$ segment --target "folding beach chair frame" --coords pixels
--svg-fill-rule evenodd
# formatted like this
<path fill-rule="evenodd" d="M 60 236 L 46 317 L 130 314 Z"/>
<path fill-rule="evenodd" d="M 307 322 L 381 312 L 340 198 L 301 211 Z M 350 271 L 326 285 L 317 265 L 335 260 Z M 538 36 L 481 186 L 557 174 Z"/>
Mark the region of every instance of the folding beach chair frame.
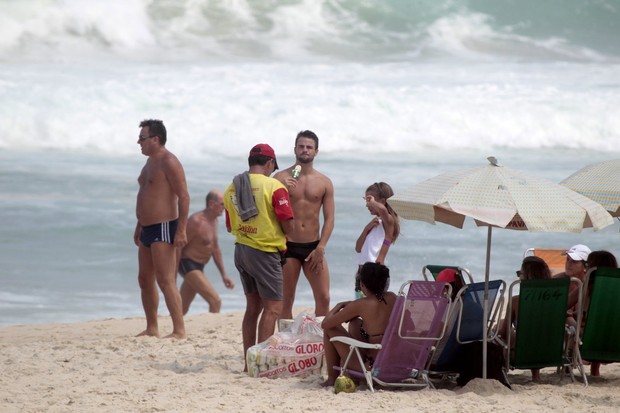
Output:
<path fill-rule="evenodd" d="M 620 318 L 620 306 L 615 288 L 609 288 L 608 282 L 620 283 L 620 269 L 614 268 L 594 268 L 587 271 L 585 286 L 589 284 L 590 277 L 595 274 L 594 282 L 591 293 L 590 300 L 585 311 L 586 317 L 580 349 L 581 356 L 587 360 L 602 362 L 620 362 L 620 347 L 613 347 L 620 342 L 617 322 Z"/>
<path fill-rule="evenodd" d="M 491 284 L 499 284 L 494 302 L 489 302 L 489 306 L 488 329 L 489 334 L 488 339 L 489 341 L 494 340 L 499 333 L 499 319 L 503 313 L 503 309 L 505 301 L 504 295 L 506 291 L 506 283 L 502 280 L 493 280 L 489 282 L 489 290 L 491 290 Z M 459 304 L 459 311 L 458 315 L 456 339 L 459 344 L 466 344 L 478 340 L 460 340 L 461 335 L 460 331 L 462 323 L 463 309 L 464 304 L 461 297 Z M 472 285 L 481 286 L 484 290 L 484 282 L 480 282 L 471 284 L 465 287 L 462 294 L 465 294 L 467 289 Z M 480 302 L 482 308 L 484 303 Z"/>
<path fill-rule="evenodd" d="M 436 280 L 437 275 L 444 269 L 452 269 L 458 271 L 462 274 L 466 275 L 468 280 L 468 284 L 474 283 L 473 277 L 470 271 L 466 268 L 458 266 L 440 265 L 427 264 L 422 269 L 422 275 L 425 281 L 431 281 Z M 430 272 L 430 277 L 428 276 Z"/>
<path fill-rule="evenodd" d="M 405 340 L 431 341 L 432 345 L 427 354 L 423 355 L 425 364 L 423 369 L 417 371 L 417 376 L 413 376 L 405 381 L 393 382 L 386 382 L 378 378 L 376 374 L 381 367 L 377 366 L 379 355 L 372 369 L 367 370 L 359 349 L 372 349 L 382 351 L 392 351 L 385 343 L 390 339 L 390 333 L 387 329 L 381 344 L 372 344 L 360 341 L 347 336 L 340 336 L 332 337 L 329 341 L 346 343 L 351 348 L 341 368 L 337 366 L 332 367 L 340 370 L 340 376 L 344 375 L 348 372 L 352 375 L 359 375 L 364 377 L 370 390 L 374 393 L 374 383 L 386 387 L 393 387 L 411 389 L 420 389 L 433 386 L 428 377 L 428 368 L 437 342 L 445 335 L 446 325 L 445 320 L 450 311 L 452 288 L 449 283 L 439 283 L 432 281 L 407 281 L 400 287 L 394 307 L 387 327 L 397 328 L 398 337 Z M 437 321 L 438 316 L 443 321 L 440 333 L 437 337 L 407 336 L 403 335 L 402 328 L 407 308 L 406 304 L 410 293 L 404 291 L 407 286 L 411 290 L 415 284 L 421 285 L 430 284 L 434 289 L 439 285 L 443 285 L 441 294 L 431 296 L 417 297 L 417 300 L 440 299 L 446 302 L 442 312 L 437 311 L 434 315 L 433 322 Z M 361 372 L 348 368 L 349 362 L 354 353 L 362 369 Z M 412 298 L 415 306 L 416 297 Z"/>
<path fill-rule="evenodd" d="M 483 321 L 483 305 L 482 298 L 476 292 L 484 291 L 484 282 L 478 282 L 469 284 L 461 288 L 454 300 L 452 308 L 452 313 L 456 312 L 456 317 L 452 314 L 448 316 L 448 320 L 454 319 L 454 327 L 444 338 L 451 339 L 453 330 L 457 330 L 454 333 L 454 342 L 445 344 L 443 351 L 457 351 L 457 348 L 452 348 L 456 344 L 466 344 L 483 340 L 482 334 L 479 338 L 466 340 L 461 338 L 462 334 L 461 331 L 463 322 L 464 308 L 464 303 L 463 296 L 469 292 L 474 294 L 480 306 L 480 316 L 479 324 L 482 325 Z M 502 280 L 492 280 L 489 284 L 489 291 L 495 291 L 493 302 L 490 300 L 488 309 L 489 313 L 487 326 L 488 340 L 490 342 L 496 338 L 499 332 L 499 319 L 503 313 L 503 308 L 505 300 L 504 295 L 506 291 L 506 283 Z M 437 375 L 443 377 L 456 375 L 457 371 L 447 371 L 439 369 L 431 371 L 431 375 Z M 441 353 L 434 361 L 439 362 L 441 359 Z M 469 338 L 473 334 L 468 334 Z M 482 330 L 481 334 L 485 333 Z"/>
<path fill-rule="evenodd" d="M 582 316 L 583 284 L 578 278 L 571 277 L 566 284 L 568 300 L 570 283 L 577 283 L 579 290 L 577 308 L 577 315 L 576 326 L 574 329 L 564 326 L 565 333 L 564 338 L 563 351 L 561 357 L 562 363 L 556 366 L 562 376 L 564 373 L 564 367 L 568 367 L 571 379 L 574 383 L 575 379 L 573 370 L 577 368 L 582 376 L 585 386 L 588 385 L 584 370 L 579 348 L 580 334 L 580 328 Z M 506 351 L 505 355 L 506 371 L 515 368 L 537 368 L 535 367 L 525 367 L 515 366 L 511 359 L 512 339 L 512 328 L 509 327 L 505 344 L 498 339 L 504 347 Z M 512 326 L 512 300 L 514 287 L 522 283 L 522 280 L 517 280 L 510 284 L 508 296 L 506 316 L 508 325 Z M 528 280 L 528 282 L 554 282 L 558 283 L 566 278 L 553 278 L 545 280 Z M 522 309 L 522 301 L 523 295 L 520 290 L 519 308 Z M 539 368 L 548 367 L 552 367 L 555 365 L 541 366 Z M 519 325 L 515 334 L 518 336 L 519 332 Z"/>

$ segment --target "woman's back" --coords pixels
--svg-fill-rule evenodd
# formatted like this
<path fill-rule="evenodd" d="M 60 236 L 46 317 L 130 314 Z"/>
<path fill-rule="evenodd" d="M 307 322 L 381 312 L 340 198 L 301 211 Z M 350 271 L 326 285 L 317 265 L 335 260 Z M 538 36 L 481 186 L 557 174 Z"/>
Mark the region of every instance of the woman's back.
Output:
<path fill-rule="evenodd" d="M 391 292 L 386 292 L 382 294 L 385 301 L 381 301 L 377 298 L 373 296 L 369 296 L 359 299 L 365 304 L 361 307 L 360 316 L 363 323 L 363 327 L 369 337 L 366 341 L 373 343 L 377 343 L 381 342 L 382 337 L 391 315 L 396 299 L 396 295 Z"/>

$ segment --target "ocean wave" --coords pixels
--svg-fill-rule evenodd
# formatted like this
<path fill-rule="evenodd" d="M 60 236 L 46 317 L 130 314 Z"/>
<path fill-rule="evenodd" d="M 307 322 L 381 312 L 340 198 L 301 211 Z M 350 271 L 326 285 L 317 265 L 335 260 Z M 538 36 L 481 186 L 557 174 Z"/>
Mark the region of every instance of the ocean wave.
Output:
<path fill-rule="evenodd" d="M 504 2 L 477 0 L 458 2 L 451 0 L 387 0 L 379 2 L 360 2 L 356 0 L 298 0 L 263 2 L 237 0 L 90 0 L 87 7 L 82 0 L 1 0 L 0 5 L 0 58 L 4 61 L 61 61 L 115 59 L 162 62 L 185 60 L 198 61 L 278 60 L 283 61 L 405 61 L 443 58 L 472 59 L 512 59 L 599 61 L 620 58 L 620 10 L 610 1 L 575 0 L 568 5 L 560 0 Z"/>
<path fill-rule="evenodd" d="M 291 141 L 297 131 L 310 128 L 322 137 L 321 150 L 333 153 L 409 153 L 431 148 L 450 150 L 505 148 L 540 149 L 574 148 L 617 152 L 620 127 L 620 89 L 617 76 L 620 65 L 586 64 L 482 64 L 453 66 L 449 64 L 301 65 L 271 63 L 211 66 L 125 64 L 106 70 L 91 67 L 51 66 L 42 74 L 39 65 L 9 67 L 2 70 L 0 113 L 0 149 L 86 151 L 116 155 L 136 155 L 139 120 L 153 117 L 163 119 L 169 127 L 169 147 L 180 155 L 192 157 L 245 155 L 251 146 L 260 141 L 272 143 L 278 152 L 291 153 Z"/>

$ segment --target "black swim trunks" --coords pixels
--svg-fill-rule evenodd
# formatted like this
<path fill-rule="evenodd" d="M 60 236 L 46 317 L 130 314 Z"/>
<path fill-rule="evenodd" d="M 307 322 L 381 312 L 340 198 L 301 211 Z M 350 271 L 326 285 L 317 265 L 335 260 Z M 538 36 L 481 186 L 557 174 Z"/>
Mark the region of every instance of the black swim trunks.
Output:
<path fill-rule="evenodd" d="M 172 221 L 168 221 L 160 223 L 142 227 L 140 236 L 140 240 L 145 247 L 148 247 L 155 242 L 165 242 L 173 245 L 178 222 L 178 219 Z"/>
<path fill-rule="evenodd" d="M 205 264 L 203 264 L 199 263 L 187 258 L 182 258 L 180 261 L 178 270 L 180 275 L 184 277 L 187 273 L 196 270 L 200 270 L 198 271 L 204 272 L 204 270 Z"/>
<path fill-rule="evenodd" d="M 315 250 L 319 243 L 318 239 L 317 241 L 306 243 L 299 243 L 295 242 L 287 241 L 287 250 L 285 254 L 285 258 L 293 258 L 298 260 L 304 262 L 311 252 Z"/>

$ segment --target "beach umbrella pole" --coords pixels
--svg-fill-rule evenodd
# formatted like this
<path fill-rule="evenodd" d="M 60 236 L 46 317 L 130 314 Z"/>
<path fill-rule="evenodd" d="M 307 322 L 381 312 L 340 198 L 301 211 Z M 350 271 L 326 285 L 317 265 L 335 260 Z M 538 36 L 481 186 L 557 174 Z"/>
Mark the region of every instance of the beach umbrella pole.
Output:
<path fill-rule="evenodd" d="M 482 378 L 487 379 L 487 349 L 488 327 L 488 296 L 490 265 L 490 258 L 492 234 L 492 227 L 488 226 L 486 255 L 485 276 L 485 281 L 483 301 L 483 330 L 482 363 Z"/>

